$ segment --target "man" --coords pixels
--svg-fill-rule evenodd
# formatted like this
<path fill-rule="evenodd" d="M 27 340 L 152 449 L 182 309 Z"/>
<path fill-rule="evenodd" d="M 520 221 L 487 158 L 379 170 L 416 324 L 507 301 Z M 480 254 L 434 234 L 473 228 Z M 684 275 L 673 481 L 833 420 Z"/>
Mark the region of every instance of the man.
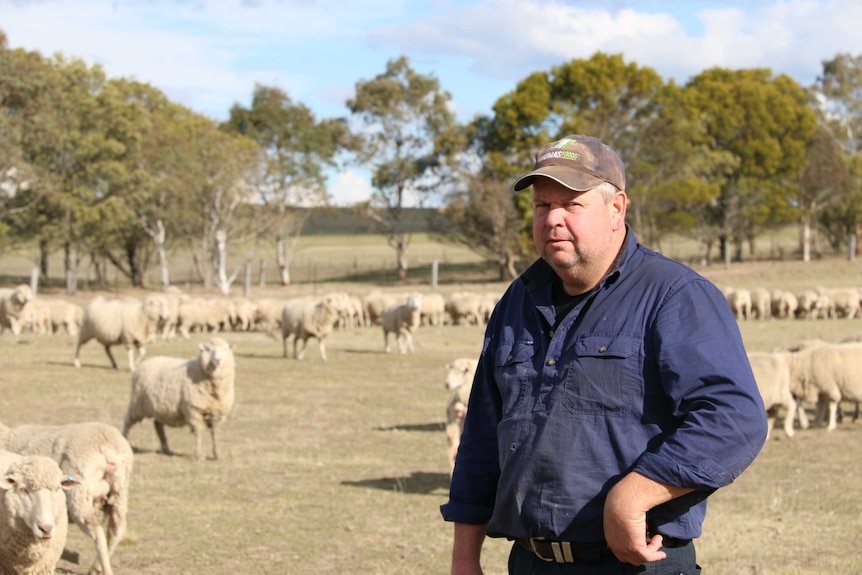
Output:
<path fill-rule="evenodd" d="M 537 154 L 534 169 L 514 182 L 516 192 L 532 185 L 534 242 L 541 257 L 511 284 L 488 323 L 451 485 L 449 501 L 441 507 L 445 520 L 454 522 L 452 575 L 481 574 L 479 555 L 486 535 L 514 540 L 509 560 L 510 574 L 648 573 L 673 575 L 699 573 L 692 539 L 700 536 L 708 495 L 733 481 L 754 459 L 766 440 L 766 417 L 735 319 L 719 289 L 691 269 L 641 246 L 626 224 L 625 168 L 617 153 L 594 137 L 571 135 L 543 147 Z"/>

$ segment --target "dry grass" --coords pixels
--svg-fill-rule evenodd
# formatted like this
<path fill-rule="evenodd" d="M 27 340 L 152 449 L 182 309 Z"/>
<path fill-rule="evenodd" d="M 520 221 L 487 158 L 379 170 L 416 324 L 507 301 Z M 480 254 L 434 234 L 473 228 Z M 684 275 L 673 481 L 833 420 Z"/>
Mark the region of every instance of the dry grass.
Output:
<path fill-rule="evenodd" d="M 156 452 L 159 443 L 148 420 L 131 430 L 130 441 L 137 451 L 132 488 L 129 533 L 114 557 L 115 571 L 124 575 L 225 575 L 239 573 L 292 574 L 447 574 L 452 527 L 441 520 L 438 506 L 446 500 L 448 482 L 444 420 L 444 364 L 455 357 L 479 354 L 483 330 L 475 326 L 422 327 L 416 334 L 417 353 L 404 356 L 384 354 L 380 327 L 338 331 L 327 340 L 328 363 L 321 362 L 314 340 L 303 361 L 282 359 L 280 342 L 258 333 L 227 333 L 226 338 L 237 345 L 237 407 L 221 429 L 221 460 L 192 461 L 193 442 L 186 430 L 168 429 L 169 442 L 178 456 L 168 457 Z M 862 501 L 857 495 L 859 462 L 862 457 L 862 423 L 845 423 L 833 434 L 819 429 L 801 431 L 790 441 L 777 432 L 752 466 L 736 483 L 712 496 L 703 538 L 698 543 L 699 560 L 711 575 L 855 574 L 862 571 L 859 553 Z M 70 366 L 75 342 L 69 337 L 10 336 L 8 332 L 0 337 L 0 421 L 8 425 L 99 420 L 121 426 L 128 396 L 129 372 L 111 370 L 103 350 L 94 341 L 82 348 L 82 369 Z M 830 262 L 737 265 L 729 270 L 717 267 L 701 270 L 719 285 L 799 287 L 857 285 L 860 264 L 836 259 Z M 791 321 L 743 322 L 742 333 L 750 349 L 765 349 L 814 335 L 834 340 L 862 329 L 860 320 Z M 81 556 L 79 562 L 62 561 L 58 573 L 83 575 L 94 557 L 94 546 L 74 527 L 67 546 Z M 507 543 L 495 540 L 485 545 L 486 575 L 505 574 Z M 193 357 L 199 338 L 152 344 L 148 354 Z M 357 294 L 371 288 L 365 285 L 352 287 Z M 501 283 L 479 288 L 502 290 Z M 290 294 L 313 288 L 298 286 Z"/>

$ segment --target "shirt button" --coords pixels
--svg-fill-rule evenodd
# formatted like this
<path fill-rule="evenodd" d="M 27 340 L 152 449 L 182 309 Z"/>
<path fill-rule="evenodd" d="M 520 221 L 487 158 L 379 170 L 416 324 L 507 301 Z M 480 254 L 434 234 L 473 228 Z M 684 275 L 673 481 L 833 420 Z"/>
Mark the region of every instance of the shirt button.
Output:
<path fill-rule="evenodd" d="M 607 351 L 607 346 L 603 346 L 605 345 L 601 346 L 599 350 L 601 354 Z"/>
<path fill-rule="evenodd" d="M 554 336 L 555 332 L 556 331 L 552 330 L 549 332 L 549 336 L 552 337 Z"/>
<path fill-rule="evenodd" d="M 547 363 L 548 366 L 553 366 L 556 364 L 556 360 L 554 359 L 549 359 Z"/>

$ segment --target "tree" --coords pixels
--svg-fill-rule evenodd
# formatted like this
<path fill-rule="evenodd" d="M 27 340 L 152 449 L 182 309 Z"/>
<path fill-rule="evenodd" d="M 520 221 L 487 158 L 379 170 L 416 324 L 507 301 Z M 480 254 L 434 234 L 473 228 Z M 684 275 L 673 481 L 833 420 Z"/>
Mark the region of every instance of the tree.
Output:
<path fill-rule="evenodd" d="M 335 158 L 344 146 L 347 132 L 346 123 L 340 119 L 318 121 L 307 106 L 295 102 L 280 88 L 257 85 L 254 90 L 250 109 L 234 104 L 224 128 L 246 135 L 256 141 L 263 150 L 262 180 L 258 188 L 258 198 L 265 208 L 259 213 L 267 218 L 266 227 L 274 230 L 282 285 L 290 285 L 290 264 L 305 223 L 312 214 L 314 208 L 328 203 L 325 169 L 336 166 Z"/>
<path fill-rule="evenodd" d="M 475 136 L 473 143 L 482 162 L 486 176 L 502 180 L 511 180 L 518 174 L 530 169 L 535 151 L 546 142 L 569 134 L 580 133 L 596 136 L 619 151 L 624 160 L 633 155 L 642 125 L 649 117 L 654 96 L 663 84 L 659 75 L 653 69 L 626 63 L 621 56 L 598 52 L 589 59 L 574 59 L 544 72 L 535 72 L 517 84 L 513 91 L 500 97 L 493 105 L 493 118 L 479 118 L 472 123 Z M 529 191 L 525 190 L 518 201 L 519 205 L 529 206 Z M 626 185 L 631 189 L 638 179 L 634 176 Z M 522 228 L 527 236 L 531 227 L 525 222 Z M 522 216 L 528 221 L 533 215 L 527 210 Z"/>
<path fill-rule="evenodd" d="M 357 82 L 355 96 L 346 103 L 357 124 L 353 133 L 355 153 L 361 162 L 369 166 L 372 176 L 373 195 L 367 206 L 368 212 L 384 229 L 390 244 L 396 251 L 398 277 L 400 281 L 406 280 L 408 267 L 407 254 L 410 238 L 404 226 L 404 209 L 409 198 L 414 197 L 421 206 L 429 193 L 447 183 L 447 157 L 453 151 L 449 144 L 455 122 L 454 117 L 449 108 L 451 94 L 440 89 L 439 82 L 435 77 L 419 74 L 410 67 L 407 57 L 403 57 L 387 62 L 386 71 L 371 80 Z"/>
<path fill-rule="evenodd" d="M 862 196 L 862 183 L 859 178 L 862 146 L 862 56 L 853 56 L 849 54 L 839 54 L 831 60 L 823 62 L 823 72 L 812 89 L 818 102 L 817 110 L 820 123 L 835 141 L 828 144 L 833 154 L 840 155 L 844 164 L 843 172 L 847 177 L 839 188 L 834 185 L 841 169 L 835 164 L 835 158 L 825 158 L 819 154 L 817 158 L 811 158 L 809 176 L 807 182 L 826 194 L 830 201 L 828 206 L 824 206 L 819 221 L 835 246 L 849 236 L 855 245 L 855 256 L 862 250 L 862 218 L 857 207 Z M 812 163 L 825 160 L 832 170 L 826 171 Z M 812 153 L 828 143 L 821 138 L 818 145 L 811 148 Z M 826 178 L 817 182 L 818 177 Z"/>
<path fill-rule="evenodd" d="M 807 92 L 786 75 L 773 76 L 769 69 L 730 70 L 716 68 L 700 73 L 687 83 L 685 103 L 689 107 L 689 117 L 699 117 L 702 122 L 708 150 L 725 152 L 732 155 L 734 161 L 723 164 L 731 170 L 722 176 L 721 190 L 716 200 L 716 205 L 721 247 L 727 266 L 732 258 L 731 245 L 735 246 L 737 259 L 741 257 L 741 248 L 744 240 L 753 241 L 759 227 L 780 223 L 769 219 L 774 214 L 792 214 L 792 204 L 805 160 L 805 147 L 815 127 L 815 119 Z"/>
<path fill-rule="evenodd" d="M 469 182 L 466 193 L 452 198 L 445 208 L 445 213 L 451 225 L 449 236 L 468 246 L 478 254 L 497 262 L 500 280 L 513 279 L 518 275 L 515 265 L 518 256 L 525 251 L 520 242 L 521 235 L 519 226 L 521 219 L 509 182 L 487 180 L 478 175 Z"/>

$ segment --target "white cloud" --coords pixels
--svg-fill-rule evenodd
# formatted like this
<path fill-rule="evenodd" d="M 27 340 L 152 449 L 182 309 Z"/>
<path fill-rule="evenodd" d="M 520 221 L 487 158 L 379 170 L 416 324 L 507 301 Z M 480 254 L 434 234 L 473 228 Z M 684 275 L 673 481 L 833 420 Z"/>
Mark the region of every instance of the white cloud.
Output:
<path fill-rule="evenodd" d="M 367 175 L 362 175 L 350 170 L 340 173 L 335 177 L 333 182 L 328 188 L 331 198 L 331 203 L 336 206 L 346 207 L 351 206 L 359 202 L 367 201 L 371 197 L 372 189 Z"/>

